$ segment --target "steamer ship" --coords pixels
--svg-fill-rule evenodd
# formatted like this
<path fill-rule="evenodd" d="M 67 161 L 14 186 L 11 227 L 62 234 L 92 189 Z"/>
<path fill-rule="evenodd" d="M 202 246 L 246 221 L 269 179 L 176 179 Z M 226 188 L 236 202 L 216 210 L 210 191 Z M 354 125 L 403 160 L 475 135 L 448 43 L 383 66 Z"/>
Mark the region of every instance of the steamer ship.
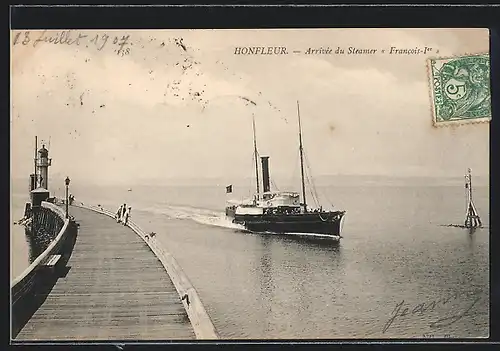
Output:
<path fill-rule="evenodd" d="M 226 215 L 232 222 L 244 226 L 248 231 L 263 233 L 310 235 L 327 237 L 336 240 L 340 240 L 342 225 L 346 211 L 341 210 L 329 211 L 323 210 L 322 206 L 315 209 L 309 209 L 306 200 L 306 190 L 304 168 L 304 153 L 303 149 L 299 102 L 297 100 L 298 127 L 302 193 L 302 202 L 298 192 L 288 191 L 270 191 L 269 156 L 261 157 L 263 191 L 260 193 L 258 155 L 255 126 L 255 120 L 253 116 L 253 134 L 255 167 L 256 191 L 253 198 L 239 203 L 228 203 L 226 207 Z M 226 193 L 232 193 L 232 184 L 226 187 Z"/>

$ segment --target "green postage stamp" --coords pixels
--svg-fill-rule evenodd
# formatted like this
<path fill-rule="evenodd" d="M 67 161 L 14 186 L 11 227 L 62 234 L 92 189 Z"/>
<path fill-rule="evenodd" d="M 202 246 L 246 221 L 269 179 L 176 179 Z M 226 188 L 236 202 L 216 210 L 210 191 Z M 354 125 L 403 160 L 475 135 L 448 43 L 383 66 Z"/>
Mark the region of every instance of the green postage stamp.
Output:
<path fill-rule="evenodd" d="M 444 58 L 432 58 L 428 60 L 429 75 L 430 87 L 432 99 L 432 108 L 434 125 L 439 126 L 444 125 L 485 122 L 491 120 L 490 70 L 489 54 L 478 54 Z"/>

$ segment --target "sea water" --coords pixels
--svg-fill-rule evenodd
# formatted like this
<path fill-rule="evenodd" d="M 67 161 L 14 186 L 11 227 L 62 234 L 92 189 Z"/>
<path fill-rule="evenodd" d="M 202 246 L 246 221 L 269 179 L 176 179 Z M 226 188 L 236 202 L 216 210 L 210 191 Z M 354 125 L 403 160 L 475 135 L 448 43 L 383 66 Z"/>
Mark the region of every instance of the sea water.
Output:
<path fill-rule="evenodd" d="M 425 337 L 487 337 L 489 333 L 489 187 L 475 187 L 474 194 L 475 203 L 485 227 L 471 234 L 465 229 L 444 226 L 463 223 L 465 212 L 463 185 L 434 186 L 397 185 L 326 186 L 319 189 L 337 208 L 347 210 L 341 241 L 337 246 L 331 241 L 291 235 L 276 235 L 247 233 L 224 217 L 225 188 L 220 186 L 136 186 L 129 192 L 127 187 L 109 187 L 71 185 L 76 200 L 116 210 L 122 202 L 132 207 L 131 218 L 147 232 L 154 231 L 166 250 L 173 254 L 197 290 L 221 338 L 248 339 L 299 338 L 303 339 Z M 24 231 L 12 231 L 14 276 L 29 265 Z M 26 198 L 14 189 L 14 220 L 21 216 Z"/>

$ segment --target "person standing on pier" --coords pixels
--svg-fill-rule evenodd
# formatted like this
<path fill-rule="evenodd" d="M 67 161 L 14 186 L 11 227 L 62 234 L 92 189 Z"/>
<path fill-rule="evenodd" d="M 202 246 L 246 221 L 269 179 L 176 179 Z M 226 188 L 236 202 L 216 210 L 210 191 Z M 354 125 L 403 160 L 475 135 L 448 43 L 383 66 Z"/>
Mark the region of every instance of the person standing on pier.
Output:
<path fill-rule="evenodd" d="M 123 211 L 123 205 L 120 205 L 120 206 L 117 211 L 115 217 L 115 218 L 118 224 L 121 220 L 121 216 Z"/>
<path fill-rule="evenodd" d="M 125 216 L 127 211 L 127 207 L 125 203 L 122 205 L 122 209 L 121 218 L 122 223 L 125 223 Z"/>
<path fill-rule="evenodd" d="M 128 221 L 130 216 L 131 208 L 130 206 L 126 209 L 124 221 L 124 225 L 127 225 L 128 223 Z"/>

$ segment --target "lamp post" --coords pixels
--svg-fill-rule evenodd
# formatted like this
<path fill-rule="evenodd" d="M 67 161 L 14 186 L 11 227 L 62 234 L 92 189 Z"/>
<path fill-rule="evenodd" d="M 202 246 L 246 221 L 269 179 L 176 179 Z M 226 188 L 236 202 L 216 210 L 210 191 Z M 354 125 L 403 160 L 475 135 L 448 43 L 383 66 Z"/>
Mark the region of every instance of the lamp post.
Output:
<path fill-rule="evenodd" d="M 65 180 L 66 190 L 66 218 L 69 218 L 69 204 L 68 189 L 70 182 L 69 176 L 68 178 L 67 176 Z"/>

